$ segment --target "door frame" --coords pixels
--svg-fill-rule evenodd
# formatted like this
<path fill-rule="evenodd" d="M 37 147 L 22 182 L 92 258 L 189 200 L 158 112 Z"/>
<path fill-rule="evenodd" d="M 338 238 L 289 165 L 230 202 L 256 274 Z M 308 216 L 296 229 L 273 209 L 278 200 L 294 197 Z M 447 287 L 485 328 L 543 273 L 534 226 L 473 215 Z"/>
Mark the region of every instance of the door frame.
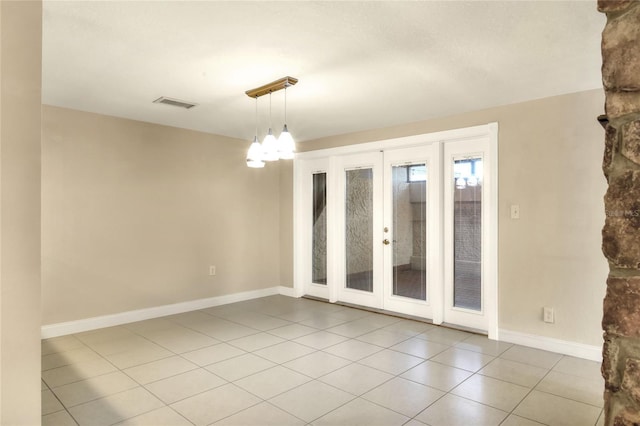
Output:
<path fill-rule="evenodd" d="M 484 271 L 487 315 L 488 323 L 487 330 L 489 339 L 498 340 L 498 128 L 498 122 L 493 122 L 488 124 L 419 135 L 356 144 L 333 148 L 309 151 L 296 154 L 294 164 L 293 222 L 294 230 L 294 296 L 299 297 L 304 295 L 310 275 L 311 265 L 309 253 L 311 245 L 311 240 L 306 215 L 308 207 L 305 203 L 308 198 L 309 187 L 305 185 L 304 175 L 309 172 L 305 162 L 326 157 L 329 162 L 328 167 L 327 186 L 335 182 L 337 170 L 337 158 L 342 155 L 381 151 L 433 144 L 443 144 L 454 141 L 485 139 L 489 145 L 489 166 L 486 170 L 492 177 L 489 190 L 492 198 L 487 201 L 489 215 L 486 220 L 488 238 L 484 241 L 487 260 Z M 334 252 L 328 256 L 328 285 L 329 301 L 335 303 L 338 299 L 337 286 L 330 284 L 331 276 L 337 277 L 338 254 Z M 327 239 L 335 242 L 335 230 L 329 226 Z M 441 324 L 443 319 L 434 313 L 433 324 Z M 327 194 L 327 203 L 335 203 L 334 195 Z"/>

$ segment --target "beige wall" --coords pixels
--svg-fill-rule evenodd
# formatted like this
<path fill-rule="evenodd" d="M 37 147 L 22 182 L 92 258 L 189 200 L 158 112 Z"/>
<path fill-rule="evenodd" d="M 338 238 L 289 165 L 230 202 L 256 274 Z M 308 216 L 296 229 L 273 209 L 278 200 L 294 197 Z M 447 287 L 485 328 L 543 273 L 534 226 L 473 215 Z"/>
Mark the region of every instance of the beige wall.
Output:
<path fill-rule="evenodd" d="M 0 6 L 0 425 L 40 425 L 41 414 L 40 343 L 40 161 L 41 67 L 42 4 L 38 1 L 23 2 L 1 1 Z"/>
<path fill-rule="evenodd" d="M 602 341 L 600 324 L 606 277 L 608 268 L 600 249 L 604 210 L 602 199 L 605 189 L 605 181 L 601 171 L 604 133 L 596 118 L 603 110 L 604 95 L 601 90 L 593 90 L 393 127 L 330 137 L 298 144 L 299 150 L 306 151 L 459 128 L 497 121 L 499 126 L 499 325 L 501 329 L 600 346 Z M 541 321 L 542 306 L 555 307 L 556 321 L 553 325 Z M 509 219 L 510 204 L 520 204 L 521 217 L 518 221 Z"/>
<path fill-rule="evenodd" d="M 283 198 L 290 205 L 291 170 L 280 170 L 279 164 L 269 164 L 263 169 L 249 169 L 244 162 L 249 142 L 186 130 L 48 106 L 43 106 L 42 190 L 42 279 L 43 325 L 269 287 L 291 282 L 291 261 L 280 262 L 280 242 L 291 238 L 291 230 L 280 231 L 280 224 L 292 221 L 280 207 L 280 190 L 287 191 Z M 209 265 L 217 265 L 217 276 L 208 276 Z M 291 258 L 291 249 L 284 248 L 284 254 Z"/>
<path fill-rule="evenodd" d="M 292 188 L 293 176 L 291 163 L 270 164 L 264 169 L 253 170 L 243 166 L 247 142 L 179 129 L 45 106 L 43 121 L 43 230 L 43 325 L 278 285 L 292 286 L 293 274 Z M 603 95 L 599 89 L 404 125 L 299 143 L 299 151 L 310 150 L 465 127 L 499 121 L 499 325 L 503 329 L 595 345 L 601 344 L 600 317 L 607 266 L 600 250 L 600 231 L 605 217 L 601 199 L 606 186 L 600 168 L 604 132 L 594 118 L 602 112 Z M 556 309 L 556 324 L 546 324 L 540 320 L 543 305 Z M 509 219 L 509 204 L 520 204 L 521 220 Z M 217 265 L 217 277 L 206 276 L 209 264 Z"/>

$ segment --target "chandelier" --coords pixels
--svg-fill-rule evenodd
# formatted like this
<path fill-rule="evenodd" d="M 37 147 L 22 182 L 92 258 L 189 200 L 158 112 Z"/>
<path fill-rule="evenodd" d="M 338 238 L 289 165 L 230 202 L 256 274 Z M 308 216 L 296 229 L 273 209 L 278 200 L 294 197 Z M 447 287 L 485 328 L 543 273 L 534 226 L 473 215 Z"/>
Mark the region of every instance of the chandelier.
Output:
<path fill-rule="evenodd" d="M 246 91 L 246 95 L 256 100 L 255 113 L 255 118 L 256 128 L 254 138 L 247 154 L 247 166 L 254 168 L 261 168 L 265 166 L 265 162 L 276 161 L 282 159 L 294 159 L 295 143 L 287 128 L 286 111 L 286 89 L 290 86 L 294 85 L 299 81 L 295 78 L 287 76 L 280 79 L 257 88 Z M 271 122 L 271 95 L 274 91 L 285 89 L 284 104 L 284 127 L 277 140 L 273 134 Z M 257 106 L 257 99 L 265 94 L 269 94 L 270 101 L 269 124 L 269 128 L 264 140 L 260 143 L 257 136 L 258 132 L 257 117 L 258 113 Z"/>

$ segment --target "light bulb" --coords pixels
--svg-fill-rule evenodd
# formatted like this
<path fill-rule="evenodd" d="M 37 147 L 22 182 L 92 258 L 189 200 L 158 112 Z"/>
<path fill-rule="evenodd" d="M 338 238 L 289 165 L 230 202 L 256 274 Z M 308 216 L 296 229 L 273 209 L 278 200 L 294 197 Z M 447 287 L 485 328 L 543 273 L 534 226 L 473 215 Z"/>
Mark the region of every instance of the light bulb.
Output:
<path fill-rule="evenodd" d="M 288 130 L 287 126 L 285 123 L 283 130 L 278 139 L 278 153 L 280 159 L 293 159 L 295 150 L 295 143 L 291 135 Z"/>
<path fill-rule="evenodd" d="M 268 133 L 263 141 L 262 146 L 263 155 L 262 159 L 265 161 L 277 161 L 279 158 L 277 143 L 277 139 L 273 136 L 271 128 L 269 128 Z"/>
<path fill-rule="evenodd" d="M 254 136 L 254 139 L 248 151 L 247 156 L 247 166 L 253 168 L 262 168 L 265 164 L 262 158 L 263 156 L 263 151 L 262 147 L 258 141 L 257 136 Z"/>

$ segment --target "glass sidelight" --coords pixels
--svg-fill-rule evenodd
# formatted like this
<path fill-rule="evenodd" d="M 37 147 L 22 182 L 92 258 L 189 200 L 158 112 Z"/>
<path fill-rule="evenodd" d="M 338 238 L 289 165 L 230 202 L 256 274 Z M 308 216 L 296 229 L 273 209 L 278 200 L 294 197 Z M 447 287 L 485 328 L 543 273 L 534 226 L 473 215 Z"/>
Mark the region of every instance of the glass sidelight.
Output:
<path fill-rule="evenodd" d="M 392 203 L 392 217 L 393 247 L 392 294 L 424 301 L 427 299 L 426 264 L 426 233 L 427 219 L 426 215 L 427 199 L 427 166 L 424 162 L 416 164 L 395 166 L 391 167 Z"/>
<path fill-rule="evenodd" d="M 345 274 L 347 288 L 360 290 L 373 293 L 373 198 L 374 193 L 373 182 L 373 168 L 360 168 L 345 171 Z"/>
<path fill-rule="evenodd" d="M 443 322 L 489 331 L 490 337 L 497 325 L 495 313 L 496 299 L 496 250 L 497 234 L 493 233 L 497 226 L 495 188 L 491 148 L 488 139 L 450 142 L 444 146 L 444 203 L 443 207 L 444 243 L 444 303 Z"/>
<path fill-rule="evenodd" d="M 453 240 L 454 248 L 453 271 L 453 306 L 478 311 L 482 311 L 482 207 L 483 161 L 481 157 L 454 160 L 453 171 L 454 186 L 453 209 Z"/>
<path fill-rule="evenodd" d="M 316 284 L 327 285 L 327 190 L 326 186 L 327 180 L 327 172 L 313 173 L 313 190 L 312 196 L 313 207 L 312 212 L 313 216 L 312 225 L 312 282 Z"/>

